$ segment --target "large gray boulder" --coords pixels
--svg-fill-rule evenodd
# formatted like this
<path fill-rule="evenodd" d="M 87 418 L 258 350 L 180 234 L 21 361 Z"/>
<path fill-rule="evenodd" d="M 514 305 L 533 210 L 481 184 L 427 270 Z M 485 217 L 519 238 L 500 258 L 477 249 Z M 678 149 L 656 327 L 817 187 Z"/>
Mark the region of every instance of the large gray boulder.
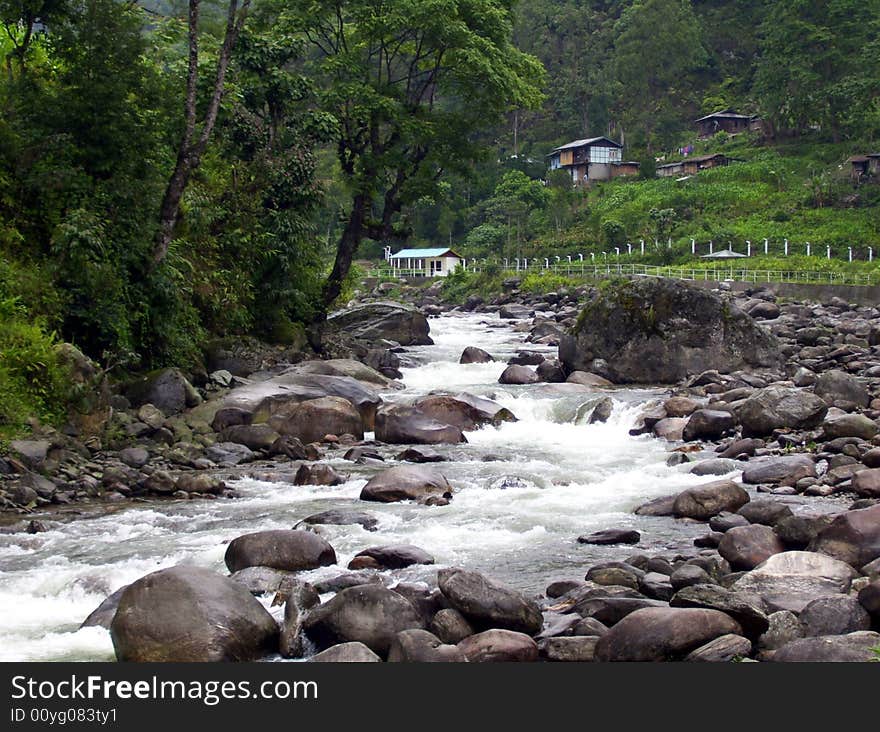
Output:
<path fill-rule="evenodd" d="M 799 618 L 804 628 L 805 636 L 810 637 L 829 635 L 841 635 L 859 631 L 871 629 L 871 618 L 869 614 L 856 597 L 848 595 L 837 595 L 815 599 L 806 605 L 800 614 Z"/>
<path fill-rule="evenodd" d="M 873 649 L 880 646 L 880 633 L 868 631 L 860 631 L 844 635 L 823 636 L 794 640 L 778 649 L 770 659 L 774 662 L 868 662 L 877 660 L 877 656 Z"/>
<path fill-rule="evenodd" d="M 375 422 L 375 435 L 377 440 L 391 444 L 453 444 L 467 441 L 460 428 L 433 418 L 415 406 L 399 405 L 385 405 L 377 411 Z"/>
<path fill-rule="evenodd" d="M 322 649 L 336 644 L 356 641 L 362 643 L 381 656 L 386 656 L 398 633 L 405 630 L 423 628 L 421 617 L 411 602 L 396 592 L 375 584 L 367 584 L 344 589 L 327 602 L 311 610 L 304 620 L 303 627 L 307 636 Z"/>
<path fill-rule="evenodd" d="M 719 637 L 729 634 L 741 635 L 742 631 L 739 624 L 725 613 L 710 609 L 658 607 L 637 610 L 621 620 L 600 638 L 596 650 L 597 658 L 601 661 L 662 661 L 681 660 L 692 651 Z"/>
<path fill-rule="evenodd" d="M 725 613 L 735 619 L 741 626 L 745 635 L 750 638 L 757 638 L 769 629 L 769 620 L 762 607 L 760 597 L 746 593 L 734 592 L 715 584 L 695 584 L 683 588 L 677 591 L 670 601 L 671 607 L 715 609 Z"/>
<path fill-rule="evenodd" d="M 691 518 L 706 521 L 723 511 L 734 512 L 750 500 L 748 494 L 738 483 L 727 480 L 720 480 L 685 490 L 676 497 L 673 504 L 673 512 L 676 517 Z"/>
<path fill-rule="evenodd" d="M 333 549 L 327 541 L 313 532 L 297 530 L 269 530 L 244 535 L 233 540 L 229 545 L 225 554 L 225 562 L 230 572 L 236 572 L 247 567 L 259 566 L 288 571 L 308 570 L 336 563 L 336 555 Z"/>
<path fill-rule="evenodd" d="M 492 629 L 467 637 L 458 644 L 458 648 L 468 662 L 484 663 L 489 662 L 530 662 L 538 660 L 539 650 L 534 640 L 526 634 L 504 629 Z"/>
<path fill-rule="evenodd" d="M 278 642 L 278 627 L 276 622 L 260 603 L 241 585 L 208 569 L 197 567 L 180 565 L 149 574 L 128 586 L 120 598 L 119 605 L 109 629 L 117 660 L 139 662 L 248 661 L 257 659 L 275 650 Z"/>
<path fill-rule="evenodd" d="M 463 652 L 454 645 L 445 644 L 433 634 L 428 631 L 420 629 L 403 630 L 397 634 L 390 647 L 387 662 L 417 662 L 421 663 L 452 662 L 466 662 L 467 660 Z"/>
<path fill-rule="evenodd" d="M 742 478 L 743 482 L 747 484 L 776 484 L 784 481 L 792 486 L 798 480 L 805 477 L 816 477 L 815 461 L 810 454 L 794 454 L 792 455 L 759 457 L 749 461 L 744 468 Z"/>
<path fill-rule="evenodd" d="M 434 341 L 428 336 L 430 328 L 427 319 L 417 308 L 394 302 L 376 302 L 356 306 L 330 315 L 326 322 L 328 328 L 356 338 L 374 343 L 383 340 L 395 341 L 403 346 L 418 345 L 431 345 Z"/>
<path fill-rule="evenodd" d="M 359 440 L 364 438 L 364 423 L 361 415 L 352 403 L 341 397 L 330 396 L 306 401 L 291 405 L 282 413 L 277 413 L 269 419 L 269 425 L 282 435 L 296 438 L 305 443 L 319 441 L 329 434 L 335 435 L 350 434 Z"/>
<path fill-rule="evenodd" d="M 527 598 L 519 591 L 486 577 L 478 572 L 457 568 L 445 568 L 438 573 L 438 586 L 452 607 L 460 612 L 477 628 L 499 628 L 534 635 L 541 631 L 543 620 L 540 608 L 537 603 Z"/>
<path fill-rule="evenodd" d="M 160 410 L 164 415 L 169 416 L 180 413 L 187 407 L 195 407 L 201 400 L 198 394 L 179 369 L 171 368 L 166 368 L 155 371 L 143 376 L 128 384 L 125 388 L 125 396 L 136 406 L 151 404 Z"/>
<path fill-rule="evenodd" d="M 424 502 L 432 500 L 448 500 L 452 495 L 452 488 L 445 476 L 433 469 L 419 465 L 398 465 L 381 472 L 367 482 L 360 495 L 361 500 L 386 503 L 409 500 Z"/>
<path fill-rule="evenodd" d="M 591 371 L 590 363 L 601 358 L 608 363 L 608 378 L 617 383 L 676 383 L 689 376 L 712 369 L 727 372 L 749 367 L 773 367 L 782 364 L 775 337 L 755 323 L 752 318 L 713 293 L 681 281 L 661 278 L 641 278 L 633 281 L 622 282 L 599 294 L 583 308 L 576 323 L 560 341 L 559 356 L 567 371 Z"/>
<path fill-rule="evenodd" d="M 516 417 L 507 409 L 492 400 L 464 393 L 455 395 L 429 395 L 418 400 L 414 406 L 424 415 L 438 422 L 454 426 L 463 431 L 471 431 L 487 425 L 497 426 L 504 422 L 516 421 Z"/>
<path fill-rule="evenodd" d="M 821 398 L 807 391 L 775 385 L 771 385 L 754 393 L 735 407 L 735 413 L 742 427 L 744 436 L 767 436 L 777 429 L 808 429 L 820 426 L 827 412 L 828 406 Z"/>
<path fill-rule="evenodd" d="M 758 524 L 731 528 L 723 536 L 718 547 L 719 554 L 730 563 L 733 570 L 751 570 L 763 562 L 771 556 L 785 551 L 785 546 L 771 527 Z"/>
<path fill-rule="evenodd" d="M 806 605 L 819 597 L 842 594 L 848 592 L 853 578 L 858 575 L 848 564 L 825 555 L 813 552 L 791 551 L 773 555 L 754 569 L 741 576 L 730 588 L 736 592 L 746 592 L 760 596 L 769 611 L 787 610 L 799 614 Z"/>
<path fill-rule="evenodd" d="M 829 404 L 836 402 L 842 402 L 854 404 L 864 407 L 870 403 L 870 396 L 864 384 L 855 377 L 845 372 L 838 370 L 830 370 L 818 375 L 814 387 L 814 393 L 825 400 Z"/>
<path fill-rule="evenodd" d="M 809 546 L 810 550 L 823 553 L 847 563 L 853 567 L 860 568 L 869 563 L 880 556 L 880 503 L 868 508 L 845 512 L 836 517 L 829 526 L 821 530 Z"/>

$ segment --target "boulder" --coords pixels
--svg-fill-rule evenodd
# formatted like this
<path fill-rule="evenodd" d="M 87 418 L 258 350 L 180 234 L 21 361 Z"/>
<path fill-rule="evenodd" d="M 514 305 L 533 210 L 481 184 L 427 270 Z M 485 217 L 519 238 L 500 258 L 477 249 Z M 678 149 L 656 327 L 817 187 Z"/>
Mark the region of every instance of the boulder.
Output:
<path fill-rule="evenodd" d="M 862 414 L 844 414 L 827 418 L 822 426 L 824 440 L 832 440 L 838 438 L 852 437 L 864 440 L 869 440 L 875 436 L 880 429 L 875 421 Z"/>
<path fill-rule="evenodd" d="M 364 423 L 360 413 L 350 401 L 341 397 L 329 396 L 290 405 L 283 413 L 276 413 L 269 419 L 269 423 L 279 434 L 296 438 L 305 443 L 321 441 L 328 434 L 337 435 L 350 434 L 360 441 L 364 436 Z"/>
<path fill-rule="evenodd" d="M 419 629 L 403 630 L 395 636 L 388 653 L 388 662 L 414 662 L 423 663 L 446 662 L 466 662 L 467 659 L 461 649 L 454 645 L 446 645 L 435 635 L 425 630 Z"/>
<path fill-rule="evenodd" d="M 523 305 L 511 303 L 511 304 L 502 305 L 498 312 L 499 318 L 504 319 L 509 319 L 524 320 L 532 317 L 534 310 Z"/>
<path fill-rule="evenodd" d="M 446 644 L 456 644 L 465 638 L 475 633 L 474 628 L 461 613 L 453 608 L 445 608 L 438 611 L 431 620 L 430 630 Z"/>
<path fill-rule="evenodd" d="M 351 663 L 380 662 L 383 660 L 366 646 L 362 643 L 355 641 L 337 644 L 313 656 L 308 660 L 311 662 L 324 663 Z"/>
<path fill-rule="evenodd" d="M 460 357 L 459 362 L 460 364 L 485 363 L 489 363 L 495 360 L 488 352 L 480 348 L 471 346 L 465 348 Z"/>
<path fill-rule="evenodd" d="M 678 498 L 678 494 L 658 497 L 638 506 L 634 510 L 634 514 L 645 516 L 673 516 L 675 502 Z"/>
<path fill-rule="evenodd" d="M 297 582 L 290 587 L 286 596 L 284 612 L 284 619 L 279 642 L 281 655 L 290 658 L 294 658 L 303 656 L 304 646 L 302 632 L 303 620 L 308 611 L 320 603 L 320 597 L 313 586 L 305 582 Z"/>
<path fill-rule="evenodd" d="M 853 567 L 860 568 L 869 563 L 880 556 L 880 504 L 867 508 L 845 512 L 839 515 L 825 528 L 821 530 L 809 546 L 810 550 L 823 553 L 845 562 Z"/>
<path fill-rule="evenodd" d="M 418 463 L 429 463 L 444 462 L 448 460 L 441 454 L 432 450 L 423 448 L 407 448 L 396 455 L 395 459 L 399 461 Z"/>
<path fill-rule="evenodd" d="M 790 611 L 782 610 L 771 613 L 767 616 L 769 624 L 768 628 L 758 639 L 758 646 L 761 658 L 767 658 L 776 650 L 796 639 L 804 637 L 804 631 L 803 626 L 797 616 Z"/>
<path fill-rule="evenodd" d="M 330 486 L 339 485 L 346 482 L 346 478 L 339 474 L 332 466 L 325 464 L 310 464 L 304 463 L 299 467 L 293 481 L 293 485 L 313 485 Z"/>
<path fill-rule="evenodd" d="M 378 410 L 375 421 L 375 433 L 376 439 L 389 444 L 451 444 L 467 442 L 461 429 L 455 426 L 435 420 L 416 407 L 403 405 L 387 405 Z"/>
<path fill-rule="evenodd" d="M 102 627 L 109 630 L 113 619 L 115 615 L 121 598 L 128 585 L 124 585 L 118 589 L 102 601 L 98 607 L 87 616 L 85 620 L 81 623 L 80 628 L 96 626 Z"/>
<path fill-rule="evenodd" d="M 117 660 L 139 662 L 246 661 L 255 660 L 275 650 L 278 642 L 278 627 L 275 621 L 260 603 L 241 585 L 210 570 L 199 567 L 181 565 L 151 573 L 129 585 L 122 594 L 117 611 L 110 626 L 110 632 Z"/>
<path fill-rule="evenodd" d="M 736 592 L 747 592 L 760 596 L 769 611 L 789 610 L 797 614 L 810 602 L 819 597 L 847 593 L 852 580 L 857 574 L 849 565 L 825 555 L 813 552 L 789 551 L 773 555 L 754 569 L 744 574 L 732 584 L 731 589 Z"/>
<path fill-rule="evenodd" d="M 634 530 L 618 529 L 609 529 L 596 532 L 591 534 L 578 537 L 578 542 L 586 544 L 606 545 L 623 544 L 635 544 L 639 542 L 641 537 L 640 533 Z"/>
<path fill-rule="evenodd" d="M 759 597 L 745 593 L 732 591 L 715 584 L 698 584 L 685 587 L 677 591 L 670 601 L 672 607 L 713 609 L 726 613 L 740 624 L 744 634 L 750 638 L 757 638 L 769 629 L 769 620 L 762 607 Z"/>
<path fill-rule="evenodd" d="M 751 641 L 742 636 L 734 634 L 728 634 L 719 637 L 696 649 L 683 659 L 687 662 L 729 662 L 748 657 L 752 651 L 753 645 Z"/>
<path fill-rule="evenodd" d="M 731 306 L 714 293 L 679 280 L 660 278 L 639 278 L 622 283 L 599 294 L 584 307 L 571 331 L 562 337 L 559 348 L 560 359 L 568 372 L 579 370 L 589 371 L 593 359 L 604 359 L 608 365 L 610 379 L 616 383 L 676 383 L 687 377 L 711 369 L 728 372 L 747 367 L 773 367 L 781 364 L 776 338 L 755 323 L 750 316 Z"/>
<path fill-rule="evenodd" d="M 368 531 L 375 531 L 378 525 L 378 519 L 370 513 L 353 509 L 329 509 L 329 510 L 307 516 L 295 525 L 293 529 L 299 529 L 305 526 L 324 525 L 359 525 Z"/>
<path fill-rule="evenodd" d="M 247 567 L 260 566 L 289 571 L 309 570 L 336 563 L 336 556 L 332 547 L 321 537 L 311 531 L 289 530 L 269 530 L 243 535 L 230 542 L 225 554 L 225 562 L 230 572 L 236 572 Z"/>
<path fill-rule="evenodd" d="M 427 319 L 417 308 L 394 302 L 374 302 L 349 308 L 328 316 L 326 323 L 328 329 L 340 332 L 358 339 L 373 343 L 383 340 L 394 341 L 404 346 L 421 345 L 432 345 L 433 341 L 429 336 L 429 325 Z"/>
<path fill-rule="evenodd" d="M 821 424 L 827 412 L 828 406 L 820 397 L 803 390 L 774 385 L 759 390 L 743 401 L 735 409 L 735 413 L 741 425 L 745 437 L 757 437 L 769 435 L 776 429 L 811 429 Z"/>
<path fill-rule="evenodd" d="M 534 635 L 541 631 L 543 620 L 539 605 L 516 590 L 486 577 L 478 572 L 455 568 L 446 568 L 438 572 L 438 586 L 450 605 L 457 610 L 477 628 L 499 628 Z"/>
<path fill-rule="evenodd" d="M 596 651 L 597 658 L 601 661 L 659 661 L 680 660 L 696 649 L 715 639 L 728 634 L 741 635 L 741 629 L 738 623 L 723 612 L 707 609 L 657 607 L 637 610 L 624 618 L 600 638 Z"/>
<path fill-rule="evenodd" d="M 785 551 L 784 544 L 770 527 L 758 524 L 747 526 L 735 527 L 726 532 L 720 542 L 718 548 L 720 555 L 728 561 L 733 569 L 740 571 L 753 569 L 771 556 Z"/>
<path fill-rule="evenodd" d="M 580 636 L 558 637 L 543 639 L 538 645 L 541 658 L 551 662 L 590 662 L 595 661 L 595 653 L 599 638 L 595 636 L 578 635 Z"/>
<path fill-rule="evenodd" d="M 226 427 L 220 434 L 220 441 L 244 445 L 253 451 L 264 450 L 269 450 L 280 436 L 277 432 L 267 424 L 245 424 Z"/>
<path fill-rule="evenodd" d="M 582 371 L 576 371 L 569 374 L 566 380 L 567 383 L 577 384 L 582 386 L 593 387 L 605 387 L 614 386 L 611 381 L 598 374 Z"/>
<path fill-rule="evenodd" d="M 538 647 L 534 640 L 527 635 L 522 633 L 504 629 L 491 629 L 486 631 L 469 636 L 459 643 L 458 647 L 468 662 L 531 662 L 537 660 L 539 654 Z"/>
<path fill-rule="evenodd" d="M 686 418 L 665 418 L 656 422 L 652 429 L 653 434 L 658 438 L 673 442 L 684 440 L 684 431 L 688 422 Z"/>
<path fill-rule="evenodd" d="M 852 476 L 852 490 L 861 497 L 870 498 L 880 498 L 880 468 L 875 468 L 861 471 Z"/>
<path fill-rule="evenodd" d="M 199 401 L 197 393 L 179 369 L 167 368 L 154 371 L 128 384 L 124 389 L 125 395 L 135 407 L 150 403 L 167 416 L 178 414 L 188 407 L 196 406 Z"/>
<path fill-rule="evenodd" d="M 813 457 L 807 454 L 795 454 L 783 456 L 775 456 L 751 460 L 743 469 L 742 481 L 747 484 L 775 484 L 783 482 L 792 485 L 798 480 L 805 477 L 816 477 L 816 469 Z"/>
<path fill-rule="evenodd" d="M 311 610 L 304 621 L 304 629 L 308 637 L 322 649 L 340 643 L 359 641 L 381 656 L 385 656 L 398 633 L 405 630 L 422 628 L 422 620 L 411 602 L 399 594 L 379 585 L 365 584 L 342 590 L 327 602 Z"/>
<path fill-rule="evenodd" d="M 535 371 L 526 366 L 514 365 L 510 365 L 505 368 L 498 380 L 500 384 L 513 385 L 522 385 L 538 383 L 540 378 Z"/>
<path fill-rule="evenodd" d="M 761 524 L 765 526 L 774 526 L 783 519 L 793 516 L 791 508 L 787 505 L 778 501 L 766 500 L 755 500 L 749 502 L 739 509 L 737 515 L 743 518 L 751 524 Z"/>
<path fill-rule="evenodd" d="M 714 440 L 735 429 L 735 420 L 732 414 L 724 411 L 707 409 L 699 409 L 691 414 L 683 431 L 683 437 L 684 441 L 705 440 Z"/>
<path fill-rule="evenodd" d="M 379 569 L 398 569 L 417 564 L 426 565 L 434 564 L 434 557 L 424 550 L 414 545 L 388 545 L 390 546 L 372 547 L 355 554 L 355 560 L 359 557 L 365 557 L 374 561 Z"/>
<path fill-rule="evenodd" d="M 860 631 L 844 635 L 824 636 L 794 640 L 780 648 L 770 659 L 775 662 L 862 662 L 875 661 L 878 655 L 872 650 L 880 645 L 880 633 L 868 631 Z"/>
<path fill-rule="evenodd" d="M 833 635 L 842 635 L 858 631 L 871 630 L 871 617 L 856 597 L 847 595 L 826 596 L 812 601 L 804 607 L 799 616 L 806 637 Z"/>
<path fill-rule="evenodd" d="M 387 503 L 408 500 L 423 502 L 430 500 L 449 499 L 452 494 L 452 487 L 443 475 L 430 468 L 417 465 L 398 465 L 381 472 L 368 481 L 362 490 L 360 496 L 361 500 Z"/>
<path fill-rule="evenodd" d="M 452 425 L 463 431 L 471 431 L 486 425 L 497 426 L 505 421 L 515 421 L 516 419 L 510 411 L 491 400 L 462 394 L 457 396 L 431 395 L 418 400 L 414 405 L 417 410 L 429 418 L 441 423 Z"/>
<path fill-rule="evenodd" d="M 230 574 L 230 579 L 244 586 L 251 594 L 258 595 L 281 592 L 285 595 L 296 581 L 293 573 L 288 571 L 275 569 L 263 566 L 251 566 Z"/>
<path fill-rule="evenodd" d="M 707 521 L 712 517 L 724 511 L 734 512 L 749 501 L 748 493 L 737 483 L 727 480 L 720 480 L 688 489 L 677 495 L 673 504 L 673 512 L 675 516 Z"/>
<path fill-rule="evenodd" d="M 843 402 L 850 403 L 865 407 L 870 403 L 870 396 L 865 386 L 855 377 L 843 371 L 837 370 L 828 370 L 817 376 L 814 387 L 814 394 L 821 398 L 829 405 L 835 402 Z"/>

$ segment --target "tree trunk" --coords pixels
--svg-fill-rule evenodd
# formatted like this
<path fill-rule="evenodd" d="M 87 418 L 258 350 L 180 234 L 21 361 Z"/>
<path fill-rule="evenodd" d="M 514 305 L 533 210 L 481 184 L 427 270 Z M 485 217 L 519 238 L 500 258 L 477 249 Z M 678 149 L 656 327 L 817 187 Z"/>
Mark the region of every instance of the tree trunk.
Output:
<path fill-rule="evenodd" d="M 151 267 L 156 268 L 167 255 L 178 219 L 180 203 L 192 173 L 199 167 L 217 119 L 225 85 L 225 77 L 235 44 L 246 19 L 251 0 L 244 0 L 239 12 L 237 0 L 230 0 L 224 39 L 219 54 L 214 86 L 199 136 L 195 139 L 199 47 L 198 40 L 198 20 L 201 0 L 189 0 L 188 27 L 189 56 L 185 110 L 186 123 L 175 166 L 165 191 L 160 209 L 159 225 L 154 244 Z"/>

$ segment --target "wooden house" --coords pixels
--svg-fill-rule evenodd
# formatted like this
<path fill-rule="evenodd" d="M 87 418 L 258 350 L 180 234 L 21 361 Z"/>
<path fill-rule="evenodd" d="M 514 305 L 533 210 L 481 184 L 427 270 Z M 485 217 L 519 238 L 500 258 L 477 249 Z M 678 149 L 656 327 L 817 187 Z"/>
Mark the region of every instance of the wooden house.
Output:
<path fill-rule="evenodd" d="M 593 181 L 609 180 L 615 177 L 638 174 L 638 162 L 622 162 L 622 144 L 605 137 L 596 137 L 571 142 L 553 150 L 549 156 L 549 166 L 551 170 L 562 169 L 569 173 L 574 184 L 586 184 Z"/>
<path fill-rule="evenodd" d="M 720 152 L 714 154 L 699 156 L 691 156 L 681 160 L 657 166 L 656 173 L 658 177 L 678 177 L 694 175 L 703 170 L 726 165 L 733 160 Z"/>
<path fill-rule="evenodd" d="M 447 246 L 438 248 L 404 249 L 390 256 L 389 261 L 393 269 L 401 270 L 401 274 L 411 274 L 428 277 L 445 277 L 458 267 L 464 263 L 464 259 Z"/>
<path fill-rule="evenodd" d="M 855 182 L 859 182 L 864 178 L 869 177 L 880 178 L 880 152 L 861 155 L 856 155 L 849 158 L 847 162 L 851 165 L 851 176 Z"/>
<path fill-rule="evenodd" d="M 725 132 L 729 134 L 736 134 L 750 130 L 760 129 L 760 119 L 755 115 L 745 115 L 734 112 L 732 108 L 707 115 L 695 121 L 699 138 L 704 139 L 708 138 L 719 132 Z"/>

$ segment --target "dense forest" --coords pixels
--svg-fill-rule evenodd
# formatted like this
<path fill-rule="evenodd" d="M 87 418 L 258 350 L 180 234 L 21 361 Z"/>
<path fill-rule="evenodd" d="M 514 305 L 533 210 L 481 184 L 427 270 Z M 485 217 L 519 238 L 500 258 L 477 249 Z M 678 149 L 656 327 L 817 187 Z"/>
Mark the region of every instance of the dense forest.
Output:
<path fill-rule="evenodd" d="M 247 333 L 274 342 L 320 341 L 320 325 L 328 310 L 345 299 L 357 274 L 356 259 L 379 256 L 387 243 L 452 243 L 473 257 L 620 243 L 638 236 L 734 238 L 763 227 L 764 236 L 816 232 L 817 240 L 880 244 L 880 194 L 866 187 L 854 197 L 847 175 L 835 173 L 849 154 L 875 147 L 880 131 L 880 0 L 749 0 L 733 3 L 716 0 L 555 0 L 515 4 L 509 0 L 199 0 L 139 3 L 117 0 L 0 0 L 0 424 L 21 424 L 30 416 L 51 417 L 66 388 L 53 348 L 57 340 L 69 341 L 106 368 L 124 370 L 197 365 L 210 338 Z M 693 119 L 724 107 L 762 115 L 762 134 L 712 140 L 705 149 L 725 148 L 748 163 L 713 172 L 686 189 L 653 178 L 654 164 L 694 140 Z M 646 179 L 581 190 L 546 170 L 546 154 L 563 142 L 598 134 L 619 139 Z"/>

